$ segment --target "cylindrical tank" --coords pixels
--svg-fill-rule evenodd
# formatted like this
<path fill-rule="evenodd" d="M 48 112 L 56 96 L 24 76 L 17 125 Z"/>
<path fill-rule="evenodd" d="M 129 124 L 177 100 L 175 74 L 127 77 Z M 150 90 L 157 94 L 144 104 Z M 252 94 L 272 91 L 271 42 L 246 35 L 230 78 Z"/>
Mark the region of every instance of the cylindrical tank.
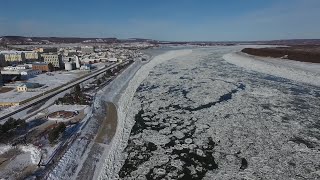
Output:
<path fill-rule="evenodd" d="M 77 70 L 78 69 L 81 67 L 80 61 L 78 56 L 75 55 L 75 61 Z"/>
<path fill-rule="evenodd" d="M 72 63 L 70 62 L 65 62 L 65 70 L 69 71 L 72 70 Z"/>

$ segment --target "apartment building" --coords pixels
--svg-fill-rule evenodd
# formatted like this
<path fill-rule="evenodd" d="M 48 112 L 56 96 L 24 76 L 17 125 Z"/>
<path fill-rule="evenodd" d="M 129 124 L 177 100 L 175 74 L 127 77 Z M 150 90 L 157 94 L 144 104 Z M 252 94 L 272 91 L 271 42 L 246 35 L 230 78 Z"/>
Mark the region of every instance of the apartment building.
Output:
<path fill-rule="evenodd" d="M 41 54 L 41 57 L 44 62 L 49 64 L 50 63 L 56 68 L 61 68 L 63 67 L 62 56 L 57 54 L 50 53 L 48 54 Z"/>
<path fill-rule="evenodd" d="M 0 52 L 4 57 L 5 61 L 10 62 L 22 62 L 23 60 L 23 56 L 21 51 L 6 51 L 4 52 Z"/>
<path fill-rule="evenodd" d="M 1 51 L 0 54 L 0 66 L 2 61 L 3 64 L 3 61 L 10 62 L 23 62 L 27 60 L 38 60 L 39 58 L 39 54 L 37 52 L 31 51 Z"/>
<path fill-rule="evenodd" d="M 22 59 L 27 60 L 38 60 L 39 58 L 39 53 L 38 52 L 30 51 L 31 52 L 26 51 L 22 53 Z"/>

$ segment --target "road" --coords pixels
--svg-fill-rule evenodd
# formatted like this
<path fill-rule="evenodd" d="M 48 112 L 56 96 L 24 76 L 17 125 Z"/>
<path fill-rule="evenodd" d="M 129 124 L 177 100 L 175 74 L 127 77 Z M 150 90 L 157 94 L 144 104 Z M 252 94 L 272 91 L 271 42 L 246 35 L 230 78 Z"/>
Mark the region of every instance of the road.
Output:
<path fill-rule="evenodd" d="M 12 112 L 7 113 L 3 115 L 0 117 L 0 121 L 4 120 L 9 117 L 17 113 L 35 105 L 52 97 L 75 86 L 76 85 L 88 80 L 101 74 L 105 72 L 110 69 L 112 69 L 120 65 L 128 63 L 128 61 L 123 61 L 125 62 L 117 63 L 113 64 L 109 66 L 95 71 L 89 75 L 73 82 L 65 84 L 65 85 L 58 89 L 48 93 L 43 93 L 42 96 L 36 98 L 20 106 L 19 107 L 19 108 Z"/>

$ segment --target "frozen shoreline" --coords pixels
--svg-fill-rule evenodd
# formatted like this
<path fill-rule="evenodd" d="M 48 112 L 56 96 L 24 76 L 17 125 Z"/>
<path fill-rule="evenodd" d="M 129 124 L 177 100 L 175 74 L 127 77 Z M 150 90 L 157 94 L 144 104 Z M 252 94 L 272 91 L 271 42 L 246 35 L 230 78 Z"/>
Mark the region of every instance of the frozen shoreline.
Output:
<path fill-rule="evenodd" d="M 253 56 L 245 54 L 240 52 L 230 53 L 223 56 L 223 58 L 228 62 L 244 68 L 280 77 L 316 86 L 320 86 L 320 64 L 302 62 L 290 60 L 270 58 L 266 58 Z"/>
<path fill-rule="evenodd" d="M 117 131 L 110 145 L 110 148 L 106 149 L 102 157 L 105 159 L 103 164 L 99 165 L 101 169 L 95 173 L 94 179 L 117 179 L 118 175 L 117 174 L 121 167 L 119 160 L 123 151 L 127 144 L 127 140 L 130 134 L 131 128 L 135 122 L 126 122 L 127 116 L 134 116 L 130 114 L 127 114 L 128 110 L 132 103 L 132 100 L 136 90 L 140 85 L 143 80 L 147 77 L 150 71 L 157 65 L 169 60 L 173 59 L 177 57 L 186 55 L 192 52 L 192 50 L 173 50 L 160 55 L 156 56 L 149 62 L 140 67 L 140 68 L 134 75 L 128 83 L 125 89 L 126 90 L 122 90 L 121 96 L 117 100 L 116 96 L 112 97 L 113 102 L 119 106 L 117 107 L 118 113 L 118 122 Z M 110 99 L 110 97 L 104 99 Z"/>

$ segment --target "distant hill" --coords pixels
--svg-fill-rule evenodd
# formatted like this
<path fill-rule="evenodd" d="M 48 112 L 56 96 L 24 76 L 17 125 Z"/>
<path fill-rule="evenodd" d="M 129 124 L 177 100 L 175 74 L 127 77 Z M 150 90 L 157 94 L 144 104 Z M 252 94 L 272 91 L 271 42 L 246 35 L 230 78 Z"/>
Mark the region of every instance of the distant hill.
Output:
<path fill-rule="evenodd" d="M 61 43 L 110 43 L 117 42 L 120 41 L 116 38 L 89 38 L 69 37 L 34 37 L 14 36 L 3 36 L 1 37 L 0 38 L 0 44 L 42 44 Z"/>
<path fill-rule="evenodd" d="M 279 40 L 261 41 L 202 41 L 184 42 L 177 42 L 163 41 L 159 41 L 158 44 L 183 44 L 202 45 L 226 45 L 245 44 L 257 44 L 278 45 L 286 45 L 290 46 L 295 45 L 320 45 L 320 39 L 290 39 L 286 40 Z"/>
<path fill-rule="evenodd" d="M 320 45 L 320 39 L 289 39 L 287 40 L 280 40 L 264 41 L 256 41 L 257 43 L 266 44 L 283 45 Z"/>
<path fill-rule="evenodd" d="M 184 41 L 186 42 L 178 41 L 158 41 L 150 39 L 138 38 L 121 39 L 113 38 L 91 38 L 69 37 L 36 37 L 14 36 L 2 36 L 0 39 L 0 45 L 17 44 L 33 45 L 38 44 L 46 44 L 69 43 L 105 43 L 128 42 L 148 42 L 156 44 L 181 44 L 204 45 L 222 45 L 245 44 L 263 44 L 286 45 L 320 45 L 320 39 L 298 39 L 284 40 L 262 41 L 227 41 L 223 42 L 211 41 L 196 41 L 190 42 Z"/>
<path fill-rule="evenodd" d="M 285 47 L 280 47 L 260 48 L 245 48 L 241 51 L 243 52 L 252 55 L 256 56 L 267 57 L 280 58 L 294 60 L 299 61 L 316 63 L 320 63 L 320 46 L 314 45 L 298 45 L 300 46 L 293 45 L 295 46 Z"/>

